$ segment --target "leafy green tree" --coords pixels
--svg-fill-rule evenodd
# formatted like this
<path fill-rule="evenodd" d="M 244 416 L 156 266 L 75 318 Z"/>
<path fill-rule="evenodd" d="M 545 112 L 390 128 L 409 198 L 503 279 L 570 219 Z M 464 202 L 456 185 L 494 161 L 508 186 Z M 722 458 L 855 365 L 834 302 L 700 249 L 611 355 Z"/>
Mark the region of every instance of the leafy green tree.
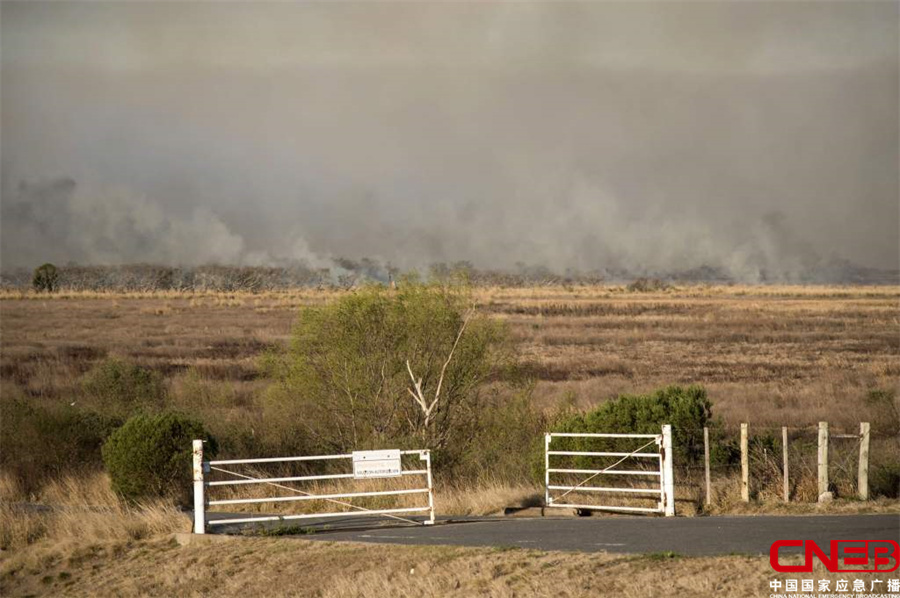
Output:
<path fill-rule="evenodd" d="M 269 357 L 267 367 L 279 382 L 269 399 L 293 405 L 296 421 L 319 447 L 341 451 L 399 444 L 426 446 L 452 459 L 450 452 L 458 454 L 485 403 L 485 382 L 500 373 L 509 363 L 504 324 L 478 314 L 465 287 L 420 284 L 406 279 L 394 289 L 368 286 L 327 305 L 302 310 L 287 354 Z"/>
<path fill-rule="evenodd" d="M 34 270 L 32 281 L 32 285 L 35 290 L 39 292 L 45 291 L 51 294 L 55 290 L 59 277 L 58 270 L 52 263 L 45 263 Z"/>

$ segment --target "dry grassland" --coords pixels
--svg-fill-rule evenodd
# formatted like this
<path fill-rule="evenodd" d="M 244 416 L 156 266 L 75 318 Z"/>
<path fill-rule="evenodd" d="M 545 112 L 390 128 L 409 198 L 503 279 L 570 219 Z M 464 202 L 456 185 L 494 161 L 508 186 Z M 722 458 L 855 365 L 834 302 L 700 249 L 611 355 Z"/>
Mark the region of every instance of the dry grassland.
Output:
<path fill-rule="evenodd" d="M 509 322 L 521 355 L 538 381 L 534 400 L 547 407 L 568 400 L 584 408 L 622 392 L 643 392 L 669 383 L 703 383 L 714 403 L 714 413 L 733 425 L 745 420 L 759 426 L 804 426 L 824 419 L 848 429 L 875 413 L 868 412 L 862 400 L 869 388 L 900 388 L 900 287 L 760 287 L 726 286 L 674 288 L 654 293 L 632 293 L 619 286 L 518 289 L 489 288 L 476 291 L 482 309 Z M 299 306 L 329 301 L 338 292 L 307 290 L 263 294 L 95 293 L 65 293 L 52 296 L 8 292 L 0 296 L 0 385 L 16 385 L 30 396 L 51 400 L 65 397 L 85 371 L 108 355 L 122 356 L 161 371 L 177 385 L 179 374 L 192 367 L 210 379 L 227 382 L 236 405 L 249 401 L 262 382 L 258 379 L 257 358 L 265 349 L 286 343 Z"/>

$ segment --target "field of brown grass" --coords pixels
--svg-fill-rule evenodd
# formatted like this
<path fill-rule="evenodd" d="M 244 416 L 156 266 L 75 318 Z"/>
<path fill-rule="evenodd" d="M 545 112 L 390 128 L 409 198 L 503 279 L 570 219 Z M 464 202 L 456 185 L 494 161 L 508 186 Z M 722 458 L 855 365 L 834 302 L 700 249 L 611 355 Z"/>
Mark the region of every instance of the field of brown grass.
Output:
<path fill-rule="evenodd" d="M 829 421 L 834 432 L 855 432 L 859 421 L 871 421 L 876 432 L 885 417 L 884 407 L 867 405 L 866 396 L 872 389 L 897 390 L 900 383 L 900 287 L 730 286 L 691 286 L 636 293 L 618 285 L 521 288 L 476 288 L 475 293 L 481 310 L 508 323 L 524 369 L 537 380 L 532 399 L 539 408 L 552 409 L 564 404 L 586 409 L 620 393 L 645 392 L 669 384 L 701 384 L 707 388 L 715 414 L 733 434 L 739 422 L 750 422 L 753 433 L 780 433 L 780 426 L 791 426 L 794 437 L 814 443 L 816 421 Z M 91 405 L 79 388 L 84 374 L 108 357 L 122 357 L 163 374 L 174 407 L 203 412 L 206 424 L 224 428 L 237 421 L 269 436 L 283 432 L 267 428 L 278 419 L 260 409 L 260 397 L 269 382 L 260 376 L 259 358 L 266 350 L 286 345 L 300 306 L 325 303 L 348 291 L 308 289 L 266 293 L 121 293 L 63 292 L 52 295 L 14 292 L 0 293 L 0 393 L 43 404 L 70 405 L 103 411 L 108 405 Z M 779 500 L 778 455 L 762 452 L 753 470 L 770 478 L 760 485 L 760 498 Z M 791 492 L 802 501 L 816 499 L 814 454 L 794 463 L 798 483 Z M 843 494 L 853 494 L 855 446 L 836 443 L 833 462 L 848 471 L 836 472 Z M 737 501 L 733 470 L 714 472 L 714 493 L 718 502 L 731 510 Z M 695 502 L 700 501 L 699 472 L 693 471 L 679 491 Z M 896 439 L 874 438 L 873 459 L 896 453 Z M 484 512 L 484 504 L 469 506 L 452 499 L 463 512 Z M 497 496 L 490 488 L 474 488 L 463 495 Z"/>
<path fill-rule="evenodd" d="M 852 429 L 861 419 L 875 417 L 861 401 L 870 388 L 900 388 L 900 287 L 755 287 L 737 286 L 673 288 L 651 293 L 637 293 L 613 286 L 519 289 L 488 288 L 476 291 L 482 309 L 509 322 L 522 358 L 538 381 L 534 397 L 539 405 L 552 406 L 568 399 L 580 407 L 588 407 L 622 392 L 641 392 L 672 383 L 705 385 L 714 404 L 714 413 L 730 425 L 746 420 L 757 426 L 803 426 L 822 420 Z M 255 294 L 99 293 L 67 293 L 50 296 L 7 292 L 0 297 L 0 385 L 20 387 L 28 396 L 50 400 L 67 397 L 81 375 L 105 356 L 122 356 L 163 372 L 176 385 L 180 374 L 193 367 L 205 377 L 227 383 L 236 403 L 247 400 L 259 387 L 257 359 L 265 349 L 286 343 L 299 306 L 327 301 L 339 292 L 305 290 Z"/>

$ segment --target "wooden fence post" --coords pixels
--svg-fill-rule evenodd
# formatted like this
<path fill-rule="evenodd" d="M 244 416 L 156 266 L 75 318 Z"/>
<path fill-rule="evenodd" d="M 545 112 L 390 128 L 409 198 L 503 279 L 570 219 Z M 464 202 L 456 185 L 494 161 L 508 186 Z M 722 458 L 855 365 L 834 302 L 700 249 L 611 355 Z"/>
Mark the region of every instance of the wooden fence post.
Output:
<path fill-rule="evenodd" d="M 829 489 L 828 460 L 828 451 L 829 435 L 827 422 L 819 422 L 818 443 L 818 486 L 819 502 L 826 500 L 825 496 Z"/>
<path fill-rule="evenodd" d="M 870 424 L 867 422 L 860 422 L 860 447 L 859 458 L 858 481 L 858 495 L 861 500 L 868 500 L 869 495 L 868 488 L 868 472 L 869 454 L 870 432 Z"/>
<path fill-rule="evenodd" d="M 710 464 L 709 434 L 708 427 L 704 426 L 704 448 L 705 470 L 705 480 L 706 486 L 705 499 L 705 503 L 708 507 L 711 503 L 711 487 Z"/>
<path fill-rule="evenodd" d="M 783 498 L 784 502 L 789 502 L 789 496 L 790 492 L 789 487 L 789 468 L 788 445 L 788 428 L 786 427 L 782 427 L 783 446 Z"/>
<path fill-rule="evenodd" d="M 748 423 L 741 423 L 741 465 L 742 469 L 741 486 L 741 495 L 743 502 L 749 502 L 749 458 L 748 435 Z"/>

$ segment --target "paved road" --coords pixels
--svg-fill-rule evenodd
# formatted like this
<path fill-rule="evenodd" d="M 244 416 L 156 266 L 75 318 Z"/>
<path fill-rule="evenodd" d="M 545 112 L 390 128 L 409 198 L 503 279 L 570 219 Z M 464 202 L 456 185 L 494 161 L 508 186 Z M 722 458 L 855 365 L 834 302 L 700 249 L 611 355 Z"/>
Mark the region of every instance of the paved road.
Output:
<path fill-rule="evenodd" d="M 395 522 L 387 525 L 355 518 L 317 522 L 303 521 L 304 538 L 331 541 L 351 541 L 398 544 L 511 547 L 592 552 L 599 551 L 637 553 L 672 551 L 683 555 L 767 554 L 773 542 L 780 539 L 812 539 L 826 548 L 830 540 L 900 540 L 900 515 L 770 516 L 738 516 L 674 518 L 637 517 L 545 518 L 489 518 L 445 519 L 432 526 L 416 526 Z M 222 532 L 235 532 L 238 526 L 215 526 Z M 782 554 L 789 554 L 792 549 L 783 549 Z M 283 524 L 298 524 L 294 521 Z"/>

